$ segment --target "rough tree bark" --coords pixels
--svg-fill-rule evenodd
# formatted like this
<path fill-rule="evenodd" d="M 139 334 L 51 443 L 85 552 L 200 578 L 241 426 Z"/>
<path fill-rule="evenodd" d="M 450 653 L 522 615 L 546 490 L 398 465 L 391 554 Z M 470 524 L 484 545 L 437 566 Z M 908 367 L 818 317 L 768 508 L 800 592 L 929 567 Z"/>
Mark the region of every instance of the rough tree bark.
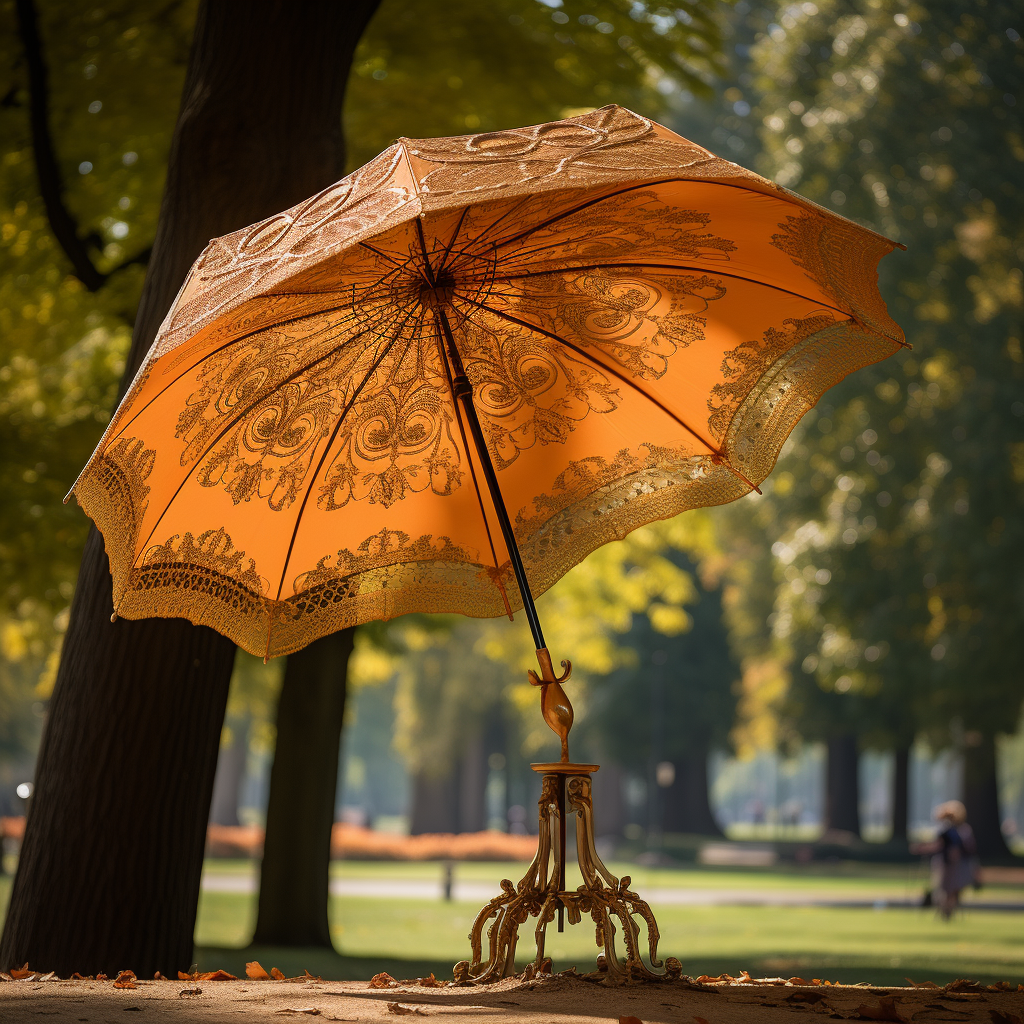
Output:
<path fill-rule="evenodd" d="M 827 747 L 826 791 L 826 830 L 838 830 L 860 836 L 859 791 L 858 766 L 859 762 L 857 737 L 853 734 L 845 734 L 829 739 Z"/>
<path fill-rule="evenodd" d="M 909 788 L 909 770 L 910 748 L 902 745 L 894 750 L 894 767 L 892 797 L 892 842 L 905 844 L 908 838 Z"/>
<path fill-rule="evenodd" d="M 331 947 L 328 919 L 328 876 L 331 834 L 334 818 L 338 765 L 346 697 L 347 665 L 354 645 L 354 627 L 329 636 L 288 657 L 277 713 L 277 740 L 271 777 L 257 922 L 253 942 L 262 945 Z"/>
<path fill-rule="evenodd" d="M 978 853 L 981 858 L 991 860 L 1010 860 L 1014 857 L 1007 845 L 1001 829 L 1001 818 L 998 799 L 998 788 L 995 735 L 982 736 L 978 735 L 976 743 L 968 743 L 964 755 L 964 802 L 967 812 L 967 819 L 973 830 L 978 846 Z"/>
<path fill-rule="evenodd" d="M 672 785 L 664 790 L 662 796 L 664 811 L 664 831 L 712 836 L 723 836 L 722 832 L 712 813 L 709 802 L 707 769 L 708 751 L 702 748 L 695 749 L 689 754 L 674 761 L 675 777 Z"/>
<path fill-rule="evenodd" d="M 61 974 L 111 972 L 130 967 L 143 976 L 189 968 L 207 821 L 234 646 L 214 631 L 179 620 L 110 621 L 111 582 L 102 540 L 94 529 L 87 542 L 37 768 L 35 795 L 0 946 L 0 966 L 25 963 Z M 287 2 L 283 0 L 201 1 L 156 237 L 137 317 L 123 388 L 137 369 L 190 266 L 210 238 L 256 221 L 315 193 L 339 177 L 343 166 L 341 109 L 352 53 L 379 0 Z"/>

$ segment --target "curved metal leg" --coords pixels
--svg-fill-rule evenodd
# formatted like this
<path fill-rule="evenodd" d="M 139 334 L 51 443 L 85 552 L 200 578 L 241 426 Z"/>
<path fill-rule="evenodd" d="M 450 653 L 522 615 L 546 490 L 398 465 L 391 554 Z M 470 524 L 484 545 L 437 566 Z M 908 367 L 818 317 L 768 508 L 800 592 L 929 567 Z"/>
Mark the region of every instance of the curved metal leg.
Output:
<path fill-rule="evenodd" d="M 615 878 L 595 851 L 590 771 L 595 766 L 572 766 L 579 774 L 551 772 L 543 775 L 537 855 L 516 887 L 507 879 L 501 881 L 503 891 L 478 912 L 470 934 L 472 960 L 455 964 L 455 982 L 485 984 L 513 974 L 519 928 L 531 916 L 536 917 L 536 958 L 527 968 L 531 974 L 550 970 L 550 959 L 545 956 L 546 930 L 560 906 L 565 908 L 569 924 L 579 923 L 585 913 L 594 921 L 597 946 L 603 948 L 608 980 L 621 983 L 640 978 L 669 979 L 681 976 L 681 963 L 675 958 L 658 959 L 657 950 L 660 934 L 654 915 L 647 903 L 629 889 L 630 877 Z M 576 814 L 577 852 L 583 883 L 574 893 L 559 890 L 562 869 L 560 844 L 556 840 L 561 820 L 558 796 L 563 774 L 566 778 L 566 810 Z M 640 926 L 634 918 L 641 918 L 647 927 L 650 968 L 640 954 Z M 625 953 L 624 960 L 616 954 L 616 918 L 621 926 Z M 482 961 L 483 929 L 488 923 L 488 958 Z"/>

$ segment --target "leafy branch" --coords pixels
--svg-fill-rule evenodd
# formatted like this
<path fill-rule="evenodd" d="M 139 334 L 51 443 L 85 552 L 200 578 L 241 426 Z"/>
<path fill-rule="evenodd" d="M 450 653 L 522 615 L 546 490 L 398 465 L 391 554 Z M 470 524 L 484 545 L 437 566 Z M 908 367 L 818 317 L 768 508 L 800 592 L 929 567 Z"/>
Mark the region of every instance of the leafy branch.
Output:
<path fill-rule="evenodd" d="M 34 0 L 15 0 L 20 37 L 23 43 L 28 71 L 29 95 L 29 114 L 33 151 L 40 191 L 51 230 L 72 265 L 75 274 L 89 291 L 98 291 L 110 277 L 131 264 L 147 264 L 152 247 L 147 248 L 108 272 L 101 272 L 92 261 L 75 219 L 64 203 L 64 184 L 54 147 L 49 120 L 49 92 L 48 69 L 42 46 Z"/>

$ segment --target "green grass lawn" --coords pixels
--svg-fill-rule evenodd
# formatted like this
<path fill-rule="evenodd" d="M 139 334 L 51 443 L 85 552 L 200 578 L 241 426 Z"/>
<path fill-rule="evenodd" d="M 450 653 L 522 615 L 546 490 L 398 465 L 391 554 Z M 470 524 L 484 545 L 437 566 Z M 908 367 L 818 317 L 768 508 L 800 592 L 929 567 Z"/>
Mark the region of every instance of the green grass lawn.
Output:
<path fill-rule="evenodd" d="M 662 932 L 661 953 L 680 957 L 687 975 L 750 972 L 755 975 L 797 975 L 849 982 L 901 983 L 905 977 L 942 983 L 957 977 L 1024 982 L 1024 913 L 967 910 L 950 922 L 941 922 L 930 909 L 654 906 Z M 250 958 L 293 974 L 306 969 L 329 978 L 367 978 L 381 969 L 400 977 L 422 976 L 430 971 L 450 977 L 452 963 L 469 955 L 467 934 L 478 907 L 476 903 L 341 896 L 329 901 L 335 952 L 247 947 L 255 918 L 256 897 L 252 894 L 203 892 L 196 930 L 197 960 L 203 969 L 223 968 L 238 974 Z M 926 880 L 921 867 L 844 864 L 757 870 L 724 869 L 690 870 L 647 869 L 617 864 L 611 870 L 632 874 L 637 891 L 678 886 L 769 891 L 794 890 L 840 898 L 862 896 L 901 899 L 919 896 Z M 332 865 L 332 876 L 346 878 L 439 880 L 441 867 L 431 863 L 340 862 Z M 592 970 L 595 949 L 592 927 L 585 922 L 560 934 L 551 927 L 547 949 L 558 969 L 573 964 Z M 457 864 L 457 878 L 495 883 L 502 877 L 520 878 L 524 865 Z M 207 873 L 237 874 L 255 869 L 244 862 L 208 861 Z M 1021 886 L 985 888 L 983 898 L 1020 897 Z M 524 925 L 520 954 L 529 958 L 534 929 Z M 0 913 L 6 905 L 10 879 L 0 877 Z"/>
<path fill-rule="evenodd" d="M 902 983 L 906 977 L 943 982 L 957 977 L 1024 982 L 1024 913 L 966 911 L 950 922 L 941 922 L 932 910 L 777 907 L 705 907 L 654 905 L 662 933 L 661 954 L 678 956 L 689 975 L 749 972 L 756 975 L 798 975 L 850 982 Z M 207 892 L 202 897 L 196 935 L 202 966 L 242 969 L 246 957 L 270 958 L 285 971 L 308 969 L 326 976 L 367 977 L 381 968 L 408 978 L 431 971 L 450 977 L 452 963 L 469 955 L 467 935 L 478 907 L 477 903 L 342 896 L 331 899 L 332 937 L 339 956 L 279 950 L 240 950 L 251 934 L 255 911 L 254 896 Z M 611 870 L 633 875 L 635 891 L 676 886 L 770 891 L 796 890 L 839 898 L 865 896 L 900 899 L 920 897 L 926 878 L 922 867 L 846 864 L 774 870 L 692 870 L 646 869 L 617 864 Z M 332 877 L 440 880 L 440 865 L 429 863 L 340 862 L 332 865 Z M 549 928 L 547 951 L 559 965 L 592 969 L 595 947 L 592 927 L 585 922 L 560 934 Z M 497 882 L 501 877 L 520 878 L 524 865 L 457 864 L 457 879 Z M 1020 887 L 990 887 L 983 890 L 986 900 L 1020 895 Z M 524 958 L 531 955 L 533 928 L 526 924 L 519 950 Z M 244 865 L 219 862 L 207 870 L 236 874 Z"/>

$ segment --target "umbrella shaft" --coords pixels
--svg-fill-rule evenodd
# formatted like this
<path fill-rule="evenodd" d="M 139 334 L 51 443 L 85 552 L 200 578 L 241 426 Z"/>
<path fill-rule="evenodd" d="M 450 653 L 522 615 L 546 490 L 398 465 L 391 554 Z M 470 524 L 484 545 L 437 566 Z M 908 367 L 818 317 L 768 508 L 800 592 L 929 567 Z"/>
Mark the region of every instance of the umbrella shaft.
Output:
<path fill-rule="evenodd" d="M 480 460 L 494 510 L 500 525 L 536 648 L 543 649 L 546 645 L 524 566 L 473 401 L 472 388 L 464 369 L 447 316 L 440 304 L 436 309 L 438 321 L 445 338 L 452 379 L 453 392 L 457 401 L 461 401 L 467 424 Z"/>

